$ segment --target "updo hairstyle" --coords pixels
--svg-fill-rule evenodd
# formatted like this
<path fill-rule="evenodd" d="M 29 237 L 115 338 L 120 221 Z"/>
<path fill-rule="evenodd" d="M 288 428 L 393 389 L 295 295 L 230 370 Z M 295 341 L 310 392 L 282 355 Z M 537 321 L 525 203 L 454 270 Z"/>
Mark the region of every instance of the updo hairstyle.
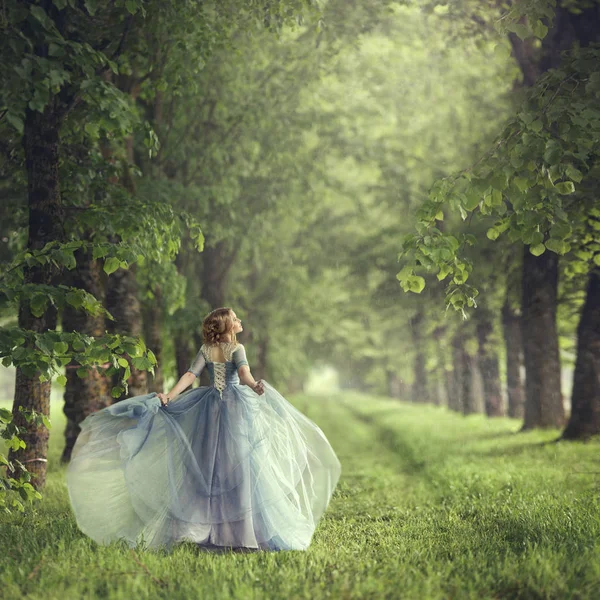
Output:
<path fill-rule="evenodd" d="M 202 328 L 203 339 L 205 344 L 216 344 L 224 341 L 225 336 L 229 333 L 231 337 L 231 342 L 235 344 L 237 341 L 236 336 L 233 330 L 235 325 L 232 315 L 232 309 L 228 307 L 222 307 L 214 310 L 207 315 L 203 321 Z"/>

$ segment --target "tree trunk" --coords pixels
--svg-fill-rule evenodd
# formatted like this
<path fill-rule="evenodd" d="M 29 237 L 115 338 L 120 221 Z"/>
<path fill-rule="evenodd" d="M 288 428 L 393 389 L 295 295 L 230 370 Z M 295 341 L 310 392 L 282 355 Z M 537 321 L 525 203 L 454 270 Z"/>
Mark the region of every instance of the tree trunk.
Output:
<path fill-rule="evenodd" d="M 65 390 L 63 411 L 67 418 L 65 433 L 65 445 L 60 461 L 64 463 L 70 460 L 73 447 L 79 434 L 81 421 L 90 414 L 112 404 L 112 398 L 110 394 L 111 380 L 104 375 L 102 370 L 90 369 L 85 377 L 81 378 L 76 374 L 78 363 L 67 364 L 66 372 L 67 382 Z M 99 301 L 104 302 L 104 289 L 105 283 L 100 261 L 91 259 L 91 252 L 76 251 L 77 267 L 69 273 L 70 285 L 84 289 L 96 297 Z M 92 336 L 102 336 L 105 329 L 105 320 L 104 315 L 93 316 L 85 312 L 66 305 L 62 314 L 63 331 L 76 331 Z"/>
<path fill-rule="evenodd" d="M 466 415 L 479 412 L 476 406 L 473 387 L 474 383 L 474 371 L 476 367 L 474 358 L 468 353 L 462 340 L 455 342 L 454 346 L 455 358 L 455 368 L 457 372 L 457 388 L 460 405 L 463 414 Z"/>
<path fill-rule="evenodd" d="M 556 321 L 558 274 L 558 254 L 548 251 L 537 257 L 533 256 L 525 246 L 523 261 L 522 316 L 522 334 L 526 375 L 526 385 L 525 418 L 523 429 L 557 427 L 564 426 L 565 416 L 561 391 L 560 362 Z"/>
<path fill-rule="evenodd" d="M 107 286 L 106 302 L 108 310 L 116 321 L 108 321 L 108 331 L 113 333 L 135 337 L 143 337 L 142 309 L 138 297 L 136 275 L 137 265 L 133 264 L 127 269 L 119 269 L 110 275 Z M 134 367 L 129 356 L 124 355 L 130 364 L 131 375 L 127 381 L 128 385 L 128 390 L 117 398 L 113 398 L 113 403 L 129 397 L 148 393 L 148 385 L 149 375 L 147 371 L 138 369 Z M 118 183 L 133 197 L 136 193 L 136 186 L 130 165 L 135 163 L 133 135 L 129 135 L 125 140 L 125 149 L 127 162 L 123 166 Z M 121 74 L 117 78 L 116 84 L 119 89 L 130 95 L 133 101 L 137 99 L 140 89 L 140 85 L 136 78 L 130 75 Z M 104 158 L 110 159 L 112 150 L 107 144 L 101 148 Z M 119 373 L 112 376 L 112 386 L 117 385 L 120 381 Z M 108 81 L 113 80 L 113 74 L 109 71 L 104 75 Z M 114 236 L 113 243 L 120 243 L 120 236 Z"/>
<path fill-rule="evenodd" d="M 28 249 L 41 249 L 49 242 L 63 239 L 63 212 L 61 201 L 59 178 L 59 137 L 60 121 L 50 103 L 43 113 L 26 109 L 23 140 L 28 186 L 28 206 L 29 216 Z M 49 416 L 51 381 L 39 382 L 39 371 L 28 375 L 18 366 L 16 372 L 15 392 L 12 412 L 14 425 L 26 428 L 21 436 L 27 448 L 9 452 L 9 461 L 19 460 L 32 475 L 31 484 L 38 490 L 45 487 L 49 431 L 43 426 L 35 427 L 27 423 L 18 408 L 31 409 Z M 31 314 L 28 306 L 20 305 L 18 320 L 18 327 L 40 333 L 57 329 L 57 310 L 50 305 L 39 319 Z M 56 277 L 58 271 L 51 265 L 25 269 L 24 282 L 51 285 Z M 18 480 L 23 473 L 17 466 L 10 476 Z"/>
<path fill-rule="evenodd" d="M 522 356 L 521 318 L 511 307 L 509 302 L 505 302 L 502 311 L 502 316 L 503 328 L 506 351 L 506 370 L 508 405 L 508 417 L 522 419 L 524 416 L 524 392 L 521 374 Z"/>
<path fill-rule="evenodd" d="M 257 346 L 256 363 L 252 368 L 253 376 L 257 379 L 266 379 L 267 368 L 268 354 L 269 338 L 265 332 L 261 337 Z"/>
<path fill-rule="evenodd" d="M 448 407 L 449 403 L 448 374 L 446 367 L 446 360 L 447 350 L 445 341 L 446 327 L 440 326 L 435 329 L 433 335 L 436 344 L 435 347 L 437 362 L 434 381 L 435 404 L 439 406 L 444 406 Z"/>
<path fill-rule="evenodd" d="M 557 272 L 558 257 L 549 251 L 536 258 L 525 248 L 526 259 L 523 265 L 523 313 L 522 328 L 526 374 L 525 419 L 523 429 L 535 427 L 561 427 L 564 423 L 564 411 L 560 389 L 560 361 L 555 316 L 558 279 Z M 554 24 L 543 41 L 541 53 L 530 40 L 522 41 L 513 33 L 509 35 L 514 55 L 518 62 L 524 77 L 523 86 L 532 86 L 544 71 L 559 66 L 562 52 L 573 48 L 576 43 L 583 47 L 600 40 L 600 5 L 581 6 L 578 14 L 573 12 L 569 3 L 558 3 L 555 13 Z M 537 281 L 542 281 L 544 292 L 536 292 L 533 278 Z M 529 308 L 529 314 L 525 315 L 525 303 Z"/>
<path fill-rule="evenodd" d="M 227 288 L 227 277 L 238 250 L 228 251 L 225 242 L 219 242 L 214 246 L 205 246 L 202 255 L 202 296 L 213 310 L 224 306 Z"/>
<path fill-rule="evenodd" d="M 189 335 L 181 333 L 178 333 L 175 337 L 174 341 L 175 351 L 175 358 L 178 378 L 180 378 L 189 368 L 195 356 L 194 352 L 191 348 Z"/>
<path fill-rule="evenodd" d="M 569 421 L 562 435 L 563 439 L 585 439 L 600 433 L 600 268 L 596 267 L 590 270 L 586 299 L 578 327 L 578 333 L 577 356 L 574 375 L 571 413 Z"/>
<path fill-rule="evenodd" d="M 462 387 L 463 371 L 466 367 L 464 363 L 464 350 L 461 335 L 455 335 L 452 341 L 452 351 L 453 369 L 449 376 L 450 381 L 448 386 L 449 390 L 448 407 L 452 410 L 458 412 L 463 412 Z"/>
<path fill-rule="evenodd" d="M 483 312 L 478 315 L 478 319 L 476 327 L 478 340 L 478 361 L 481 372 L 483 387 L 485 412 L 487 416 L 492 417 L 504 415 L 498 358 L 496 350 L 490 337 L 493 332 L 493 325 L 489 313 L 481 309 Z"/>
<path fill-rule="evenodd" d="M 413 360 L 413 383 L 411 395 L 411 402 L 428 403 L 430 400 L 428 390 L 425 355 L 423 349 L 423 338 L 422 331 L 424 316 L 422 312 L 417 312 L 410 322 L 413 344 L 416 353 Z"/>
<path fill-rule="evenodd" d="M 401 380 L 398 376 L 395 370 L 389 369 L 387 371 L 387 375 L 388 395 L 392 398 L 402 398 L 403 396 L 402 392 L 403 388 L 403 384 Z"/>
<path fill-rule="evenodd" d="M 110 275 L 108 279 L 108 289 L 106 297 L 107 308 L 115 320 L 108 322 L 109 332 L 136 337 L 141 337 L 143 333 L 142 313 L 137 294 L 137 286 L 135 275 L 137 265 L 133 264 L 129 269 L 119 269 Z M 131 367 L 131 375 L 128 381 L 128 391 L 113 401 L 116 402 L 125 398 L 148 393 L 148 371 L 135 369 L 129 360 Z M 119 374 L 113 377 L 112 385 L 117 385 L 119 381 Z"/>
<path fill-rule="evenodd" d="M 157 360 L 157 364 L 154 370 L 154 377 L 148 375 L 148 391 L 160 393 L 163 392 L 164 382 L 162 364 L 162 346 L 163 303 L 162 292 L 160 285 L 155 285 L 152 291 L 154 296 L 151 302 L 144 307 L 144 316 L 143 320 L 145 333 L 144 335 L 146 345 L 154 354 Z M 185 370 L 189 367 L 188 363 Z"/>

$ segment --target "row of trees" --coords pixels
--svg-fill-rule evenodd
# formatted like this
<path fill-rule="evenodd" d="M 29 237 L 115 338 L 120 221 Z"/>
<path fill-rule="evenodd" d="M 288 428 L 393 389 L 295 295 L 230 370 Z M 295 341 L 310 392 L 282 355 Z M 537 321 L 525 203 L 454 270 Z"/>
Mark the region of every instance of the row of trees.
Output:
<path fill-rule="evenodd" d="M 0 290 L 6 315 L 18 313 L 18 323 L 1 328 L 0 351 L 5 366 L 17 366 L 12 426 L 20 427 L 24 448 L 13 447 L 9 456 L 7 487 L 15 487 L 33 475 L 36 488 L 45 484 L 48 432 L 41 424 L 26 422 L 22 407 L 48 416 L 51 377 L 66 386 L 65 409 L 68 419 L 64 460 L 68 460 L 81 421 L 87 414 L 113 401 L 148 389 L 147 372 L 162 364 L 145 339 L 160 352 L 153 311 L 162 301 L 171 306 L 183 303 L 185 283 L 178 274 L 174 260 L 183 241 L 201 251 L 204 237 L 197 217 L 160 194 L 160 182 L 172 175 L 160 153 L 176 115 L 187 109 L 182 99 L 197 88 L 198 77 L 210 55 L 231 44 L 232 36 L 259 28 L 275 33 L 314 12 L 310 1 L 257 2 L 248 7 L 242 2 L 190 2 L 174 4 L 136 0 L 79 3 L 71 0 L 4 2 L 2 14 L 1 71 L 3 86 L 0 95 L 4 192 L 10 217 L 3 223 L 11 260 L 4 272 Z M 154 179 L 157 189 L 149 193 L 142 186 Z M 143 332 L 141 314 L 145 307 L 147 330 Z M 160 386 L 160 372 L 152 385 Z"/>
<path fill-rule="evenodd" d="M 599 275 L 597 185 L 598 181 L 599 73 L 600 9 L 597 3 L 569 3 L 560 3 L 554 16 L 549 10 L 538 36 L 544 40 L 536 45 L 524 23 L 515 23 L 509 36 L 513 54 L 521 71 L 517 110 L 492 146 L 473 166 L 434 184 L 429 200 L 421 208 L 416 234 L 404 240 L 403 251 L 410 259 L 399 275 L 404 288 L 420 292 L 430 272 L 437 271 L 437 279 L 450 281 L 445 290 L 446 303 L 463 313 L 478 304 L 472 324 L 463 325 L 454 346 L 459 348 L 469 327 L 475 328 L 484 375 L 485 408 L 488 415 L 503 414 L 499 407 L 500 376 L 496 352 L 489 353 L 488 333 L 492 331 L 490 319 L 503 320 L 507 383 L 510 415 L 524 418 L 523 428 L 564 426 L 563 439 L 585 438 L 600 432 L 600 389 L 598 385 L 600 338 L 598 279 Z M 560 327 L 571 333 L 578 312 L 577 348 L 568 348 L 576 357 L 570 416 L 567 422 L 561 388 Z M 440 227 L 438 221 L 454 211 L 461 213 L 467 226 Z M 525 384 L 520 378 L 522 363 L 525 371 Z M 464 403 L 465 413 L 473 410 Z"/>
<path fill-rule="evenodd" d="M 503 351 L 500 315 L 507 340 L 517 347 L 520 331 L 519 275 L 522 257 L 509 244 L 502 256 L 491 241 L 471 254 L 473 268 L 452 240 L 463 223 L 441 204 L 446 177 L 473 163 L 506 123 L 524 92 L 517 87 L 518 65 L 510 55 L 510 45 L 541 53 L 525 34 L 534 30 L 543 38 L 542 20 L 529 19 L 529 29 L 520 30 L 522 14 L 465 0 L 453 6 L 376 2 L 349 8 L 347 2 L 331 0 L 318 11 L 307 2 L 222 3 L 77 2 L 5 2 L 0 68 L 6 85 L 0 94 L 3 224 L 0 350 L 4 365 L 18 367 L 13 421 L 23 426 L 26 447 L 10 453 L 10 467 L 28 466 L 40 488 L 46 473 L 47 430 L 25 422 L 20 406 L 48 415 L 51 377 L 65 386 L 66 437 L 63 460 L 68 460 L 83 417 L 123 397 L 157 390 L 187 369 L 201 342 L 200 320 L 213 307 L 232 304 L 244 321 L 253 372 L 293 391 L 299 390 L 311 368 L 322 361 L 336 366 L 344 386 L 445 404 L 459 411 L 502 414 L 501 375 L 508 379 L 510 416 L 521 416 L 519 351 Z M 411 250 L 423 253 L 431 215 L 445 217 L 439 230 L 440 252 L 460 291 L 467 291 L 465 273 L 482 292 L 475 318 L 464 323 L 443 315 L 443 290 L 430 284 L 420 296 L 403 295 L 396 279 L 398 235 L 412 232 L 417 208 L 423 224 Z M 575 276 L 559 306 L 560 340 L 571 341 L 581 288 Z M 487 239 L 485 225 L 472 220 L 465 240 Z M 408 270 L 402 275 L 405 288 L 422 289 L 421 274 Z M 522 9 L 548 19 L 546 2 L 532 2 Z M 472 384 L 475 356 L 483 374 L 481 394 Z M 497 31 L 492 25 L 497 19 L 525 39 Z"/>

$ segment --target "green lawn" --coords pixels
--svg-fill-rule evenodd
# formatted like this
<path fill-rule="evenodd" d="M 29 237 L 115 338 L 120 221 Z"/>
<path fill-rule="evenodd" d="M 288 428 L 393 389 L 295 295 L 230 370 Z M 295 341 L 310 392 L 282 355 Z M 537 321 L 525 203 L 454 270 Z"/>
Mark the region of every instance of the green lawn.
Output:
<path fill-rule="evenodd" d="M 600 598 L 600 441 L 583 444 L 553 444 L 557 431 L 518 434 L 519 422 L 508 419 L 489 420 L 481 416 L 461 417 L 442 408 L 401 403 L 386 399 L 347 394 L 330 398 L 296 397 L 292 402 L 322 427 L 342 462 L 343 474 L 330 506 L 306 552 L 208 554 L 197 550 L 193 544 L 181 544 L 171 555 L 149 552 L 133 552 L 123 545 L 98 546 L 78 531 L 68 501 L 60 459 L 63 421 L 59 404 L 54 402 L 48 485 L 35 518 L 12 518 L 0 520 L 1 569 L 1 598 L 166 598 L 170 599 L 239 598 L 416 598 L 524 598 Z"/>

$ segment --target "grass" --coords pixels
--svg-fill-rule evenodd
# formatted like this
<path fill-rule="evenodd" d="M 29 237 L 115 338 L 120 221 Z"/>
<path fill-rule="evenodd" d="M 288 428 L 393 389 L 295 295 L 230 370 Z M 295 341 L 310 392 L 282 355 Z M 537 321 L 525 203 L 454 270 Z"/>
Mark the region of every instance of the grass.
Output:
<path fill-rule="evenodd" d="M 311 547 L 305 552 L 211 554 L 199 551 L 193 544 L 180 544 L 172 554 L 130 551 L 125 545 L 98 546 L 79 531 L 70 510 L 60 458 L 64 422 L 59 403 L 53 405 L 48 484 L 36 514 L 25 519 L 14 517 L 0 519 L 0 543 L 3 555 L 0 570 L 1 596 L 6 599 L 19 598 L 262 598 L 288 599 L 297 598 L 449 598 L 600 599 L 600 442 L 554 444 L 558 431 L 517 433 L 520 423 L 510 419 L 489 419 L 475 414 L 466 418 L 441 408 L 352 394 L 326 398 L 298 396 L 292 402 L 321 426 L 336 451 L 344 471 L 329 508 L 316 530 Z"/>

